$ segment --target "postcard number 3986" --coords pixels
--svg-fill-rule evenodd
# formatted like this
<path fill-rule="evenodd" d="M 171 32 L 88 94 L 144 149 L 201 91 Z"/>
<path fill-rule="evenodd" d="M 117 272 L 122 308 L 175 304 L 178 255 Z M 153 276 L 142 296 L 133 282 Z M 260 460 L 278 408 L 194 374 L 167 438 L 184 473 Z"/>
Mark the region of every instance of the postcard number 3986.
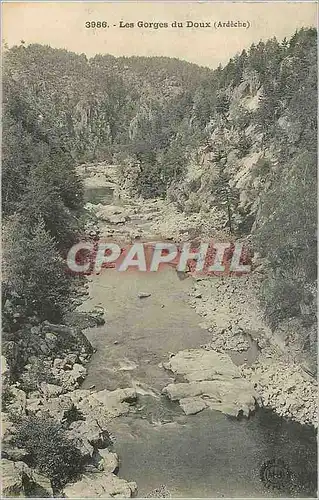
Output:
<path fill-rule="evenodd" d="M 89 21 L 85 22 L 85 27 L 88 28 L 107 28 L 108 26 L 107 22 L 105 21 Z"/>

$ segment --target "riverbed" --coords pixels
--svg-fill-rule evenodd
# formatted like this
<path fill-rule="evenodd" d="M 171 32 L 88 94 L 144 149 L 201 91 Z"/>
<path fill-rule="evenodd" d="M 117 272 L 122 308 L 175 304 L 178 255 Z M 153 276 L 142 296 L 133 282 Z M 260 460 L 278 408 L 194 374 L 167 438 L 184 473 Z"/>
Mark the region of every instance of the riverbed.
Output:
<path fill-rule="evenodd" d="M 138 483 L 139 498 L 145 496 L 154 488 L 165 485 L 174 497 L 258 497 L 315 496 L 314 481 L 316 474 L 316 439 L 312 429 L 295 423 L 287 422 L 272 413 L 261 409 L 248 419 L 231 418 L 217 411 L 205 410 L 195 415 L 185 416 L 178 405 L 167 400 L 160 394 L 163 387 L 174 380 L 173 375 L 162 367 L 162 363 L 167 361 L 170 355 L 187 348 L 197 347 L 209 341 L 210 333 L 200 326 L 201 319 L 188 304 L 188 295 L 192 286 L 192 278 L 182 279 L 173 268 L 168 267 L 157 273 L 130 272 L 120 273 L 112 269 L 103 270 L 101 274 L 90 277 L 90 298 L 83 304 L 83 309 L 88 309 L 95 305 L 102 305 L 106 311 L 106 325 L 85 331 L 96 350 L 88 367 L 88 375 L 82 388 L 94 386 L 98 390 L 106 389 L 113 390 L 120 387 L 135 387 L 139 394 L 138 403 L 130 415 L 113 420 L 109 429 L 115 440 L 115 449 L 121 460 L 119 476 Z M 267 489 L 260 479 L 260 469 L 264 461 L 280 457 L 293 473 L 293 488 Z M 89 202 L 111 203 L 111 192 L 98 193 L 91 190 Z M 138 297 L 141 292 L 150 295 L 144 298 Z"/>

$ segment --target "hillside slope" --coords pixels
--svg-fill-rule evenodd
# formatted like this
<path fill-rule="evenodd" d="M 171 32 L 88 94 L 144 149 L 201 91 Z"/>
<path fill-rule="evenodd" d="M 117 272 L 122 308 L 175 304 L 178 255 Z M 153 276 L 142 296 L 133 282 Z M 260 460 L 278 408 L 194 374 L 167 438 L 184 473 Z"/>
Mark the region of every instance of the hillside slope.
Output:
<path fill-rule="evenodd" d="M 260 42 L 232 58 L 225 67 L 212 70 L 170 58 L 118 58 L 98 55 L 91 59 L 65 51 L 39 45 L 19 46 L 6 51 L 4 59 L 3 209 L 4 216 L 29 212 L 31 221 L 44 215 L 45 229 L 65 246 L 72 240 L 75 227 L 74 210 L 81 206 L 81 197 L 74 170 L 76 163 L 104 161 L 118 164 L 123 189 L 131 195 L 168 198 L 180 212 L 210 219 L 213 230 L 222 230 L 232 238 L 247 238 L 267 264 L 261 295 L 261 301 L 270 326 L 275 329 L 282 322 L 297 318 L 305 350 L 315 352 L 313 329 L 315 324 L 316 244 L 316 106 L 317 101 L 316 56 L 316 30 L 304 28 L 295 33 L 291 40 Z M 63 211 L 64 216 L 57 221 L 46 215 L 46 200 L 51 200 L 57 214 Z M 50 177 L 53 193 L 46 192 L 44 186 Z M 68 221 L 68 232 L 63 227 L 63 218 Z M 58 187 L 60 199 L 52 195 Z"/>

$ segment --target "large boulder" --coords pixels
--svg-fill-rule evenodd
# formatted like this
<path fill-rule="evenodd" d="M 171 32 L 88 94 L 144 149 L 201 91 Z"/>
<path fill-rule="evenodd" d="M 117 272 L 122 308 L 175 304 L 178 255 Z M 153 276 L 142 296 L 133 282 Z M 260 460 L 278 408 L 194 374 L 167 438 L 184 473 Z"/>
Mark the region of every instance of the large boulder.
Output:
<path fill-rule="evenodd" d="M 96 216 L 101 220 L 108 222 L 110 222 L 117 217 L 120 219 L 122 218 L 125 221 L 128 215 L 126 210 L 124 207 L 109 205 L 101 206 L 101 204 L 96 212 Z"/>
<path fill-rule="evenodd" d="M 119 389 L 112 391 L 104 390 L 93 393 L 92 396 L 111 412 L 122 414 L 124 411 L 128 410 L 130 405 L 136 402 L 137 398 L 137 394 L 135 388 L 125 388 L 123 389 Z"/>
<path fill-rule="evenodd" d="M 119 416 L 127 414 L 129 412 L 131 405 L 135 403 L 137 399 L 137 391 L 133 388 L 127 388 L 123 389 L 119 389 L 112 391 L 104 390 L 92 393 L 90 400 L 92 403 L 92 411 L 95 405 L 95 413 L 97 409 L 96 404 L 100 407 L 102 407 L 104 415 L 109 420 Z M 82 408 L 82 404 L 80 407 Z"/>
<path fill-rule="evenodd" d="M 207 404 L 205 400 L 201 397 L 197 397 L 195 396 L 193 397 L 186 397 L 180 400 L 180 405 L 186 415 L 193 415 L 198 413 L 204 409 L 207 408 Z"/>
<path fill-rule="evenodd" d="M 60 385 L 43 382 L 40 384 L 40 388 L 42 393 L 44 397 L 49 398 L 54 398 L 58 396 L 62 393 L 63 390 L 61 386 Z"/>
<path fill-rule="evenodd" d="M 57 344 L 59 343 L 59 339 L 57 334 L 52 332 L 47 332 L 45 335 L 45 341 L 48 348 L 49 352 L 55 351 L 57 348 Z"/>
<path fill-rule="evenodd" d="M 25 463 L 20 461 L 16 462 L 9 460 L 5 459 L 1 459 L 2 492 L 2 497 L 25 497 L 25 487 L 27 483 L 31 476 L 31 470 Z"/>
<path fill-rule="evenodd" d="M 53 491 L 50 479 L 48 477 L 41 474 L 33 470 L 30 479 L 26 488 L 27 496 L 34 498 L 43 498 L 54 497 Z"/>
<path fill-rule="evenodd" d="M 59 372 L 59 376 L 60 382 L 64 391 L 71 391 L 75 388 L 78 388 L 81 382 L 83 382 L 86 376 L 87 372 L 86 368 L 79 363 L 75 363 L 71 370 Z"/>
<path fill-rule="evenodd" d="M 115 497 L 122 498 L 129 498 L 135 495 L 137 491 L 137 485 L 133 482 L 128 482 L 123 479 L 118 478 L 117 476 L 111 473 L 103 472 L 99 473 L 88 473 L 83 475 L 80 481 L 65 486 L 64 491 L 65 498 L 111 498 Z"/>
<path fill-rule="evenodd" d="M 10 402 L 7 404 L 7 408 L 8 412 L 12 415 L 19 416 L 25 415 L 26 411 L 26 393 L 22 390 L 18 388 L 15 386 L 10 386 Z"/>
<path fill-rule="evenodd" d="M 112 473 L 116 474 L 119 469 L 119 459 L 117 454 L 112 452 L 107 449 L 95 449 L 92 456 L 92 462 L 98 470 L 103 471 L 108 473 Z"/>
<path fill-rule="evenodd" d="M 38 399 L 34 398 L 27 401 L 27 405 L 28 413 L 35 413 L 39 412 L 57 420 L 61 422 L 65 415 L 65 413 L 71 410 L 74 404 L 69 394 L 64 394 L 57 397 L 50 398 L 46 400 L 44 399 Z"/>
<path fill-rule="evenodd" d="M 96 421 L 101 428 L 106 428 L 110 420 L 118 416 L 127 414 L 129 412 L 131 404 L 135 402 L 137 398 L 137 393 L 135 389 L 131 388 L 113 390 L 111 391 L 106 390 L 94 392 L 78 389 L 69 394 L 73 402 L 82 413 L 86 420 L 91 421 Z"/>
<path fill-rule="evenodd" d="M 83 333 L 80 328 L 73 327 L 64 325 L 60 325 L 52 324 L 47 321 L 45 321 L 42 326 L 42 333 L 46 336 L 50 332 L 52 339 L 54 335 L 58 340 L 56 344 L 56 352 L 59 352 L 60 348 L 63 347 L 63 350 L 70 349 L 74 349 L 78 352 L 86 352 L 92 355 L 93 351 L 93 348 L 86 336 Z"/>
<path fill-rule="evenodd" d="M 124 224 L 126 222 L 127 218 L 126 216 L 122 215 L 113 215 L 115 216 L 111 216 L 106 219 L 110 224 L 116 224 L 114 225 L 120 224 Z"/>
<path fill-rule="evenodd" d="M 169 360 L 164 366 L 179 376 L 183 376 L 185 382 L 170 384 L 163 389 L 163 394 L 165 394 L 172 400 L 178 400 L 185 414 L 194 414 L 206 408 L 217 410 L 229 415 L 236 416 L 240 414 L 247 416 L 254 410 L 259 398 L 252 384 L 242 378 L 239 370 L 233 363 L 231 359 L 228 355 L 200 349 L 190 349 L 178 353 Z"/>
<path fill-rule="evenodd" d="M 103 307 L 101 306 L 95 306 L 94 308 L 87 313 L 86 313 L 88 317 L 90 322 L 90 326 L 100 326 L 104 324 L 105 324 L 105 318 L 104 320 L 105 311 Z"/>
<path fill-rule="evenodd" d="M 68 312 L 65 316 L 64 321 L 69 325 L 73 327 L 78 327 L 82 329 L 91 328 L 96 326 L 100 326 L 105 324 L 105 309 L 101 306 L 95 306 L 92 310 L 88 311 L 76 311 L 78 310 Z"/>
<path fill-rule="evenodd" d="M 180 351 L 174 356 L 170 358 L 169 362 L 163 366 L 168 369 L 179 375 L 183 375 L 188 382 L 222 379 L 220 380 L 231 379 L 241 378 L 240 371 L 227 354 L 224 354 L 213 351 L 208 351 L 201 349 L 190 349 L 188 350 Z"/>
<path fill-rule="evenodd" d="M 199 404 L 202 403 L 202 409 L 207 407 L 213 410 L 217 410 L 232 416 L 237 416 L 241 413 L 246 416 L 255 410 L 257 396 L 251 384 L 243 379 L 238 379 L 234 380 L 221 380 L 207 381 L 184 383 L 170 384 L 162 390 L 173 401 L 178 400 L 182 408 L 186 414 L 195 412 L 189 409 L 195 407 L 199 411 Z"/>
<path fill-rule="evenodd" d="M 112 445 L 112 441 L 110 436 L 107 430 L 103 428 L 95 421 L 84 420 L 80 420 L 71 423 L 69 428 L 67 432 L 69 438 L 73 439 L 79 442 L 84 443 L 83 447 L 89 450 L 91 455 L 92 448 L 106 448 Z"/>

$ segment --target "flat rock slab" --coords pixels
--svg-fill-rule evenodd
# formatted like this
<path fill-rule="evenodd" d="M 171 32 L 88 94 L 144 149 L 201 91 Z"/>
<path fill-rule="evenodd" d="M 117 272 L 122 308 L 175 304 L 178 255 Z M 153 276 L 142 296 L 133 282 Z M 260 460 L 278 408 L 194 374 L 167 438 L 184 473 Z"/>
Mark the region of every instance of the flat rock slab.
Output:
<path fill-rule="evenodd" d="M 136 494 L 137 488 L 136 483 L 132 482 L 128 482 L 123 479 L 118 478 L 116 475 L 110 473 L 100 472 L 101 473 L 89 474 L 84 474 L 79 482 L 68 484 L 64 489 L 64 494 L 66 498 L 111 498 L 115 497 L 122 498 L 129 498 Z"/>
<path fill-rule="evenodd" d="M 163 366 L 168 369 L 179 375 L 183 375 L 188 382 L 222 379 L 222 380 L 229 379 L 242 378 L 238 368 L 227 354 L 221 353 L 211 350 L 210 352 L 203 349 L 191 349 L 178 352 L 177 354 L 170 358 L 169 362 Z"/>
<path fill-rule="evenodd" d="M 187 397 L 179 400 L 179 402 L 182 409 L 186 415 L 190 415 L 198 413 L 204 409 L 207 408 L 207 404 L 205 400 L 203 398 L 199 397 Z"/>
<path fill-rule="evenodd" d="M 182 375 L 186 381 L 181 383 L 176 383 L 170 384 L 164 388 L 162 392 L 168 396 L 171 400 L 178 400 L 183 410 L 187 415 L 197 413 L 205 408 L 217 410 L 229 415 L 237 416 L 241 413 L 246 416 L 254 410 L 259 398 L 252 384 L 241 377 L 239 370 L 228 355 L 201 349 L 190 349 L 181 351 L 174 356 L 164 365 L 166 369 L 173 371 L 176 375 Z"/>

